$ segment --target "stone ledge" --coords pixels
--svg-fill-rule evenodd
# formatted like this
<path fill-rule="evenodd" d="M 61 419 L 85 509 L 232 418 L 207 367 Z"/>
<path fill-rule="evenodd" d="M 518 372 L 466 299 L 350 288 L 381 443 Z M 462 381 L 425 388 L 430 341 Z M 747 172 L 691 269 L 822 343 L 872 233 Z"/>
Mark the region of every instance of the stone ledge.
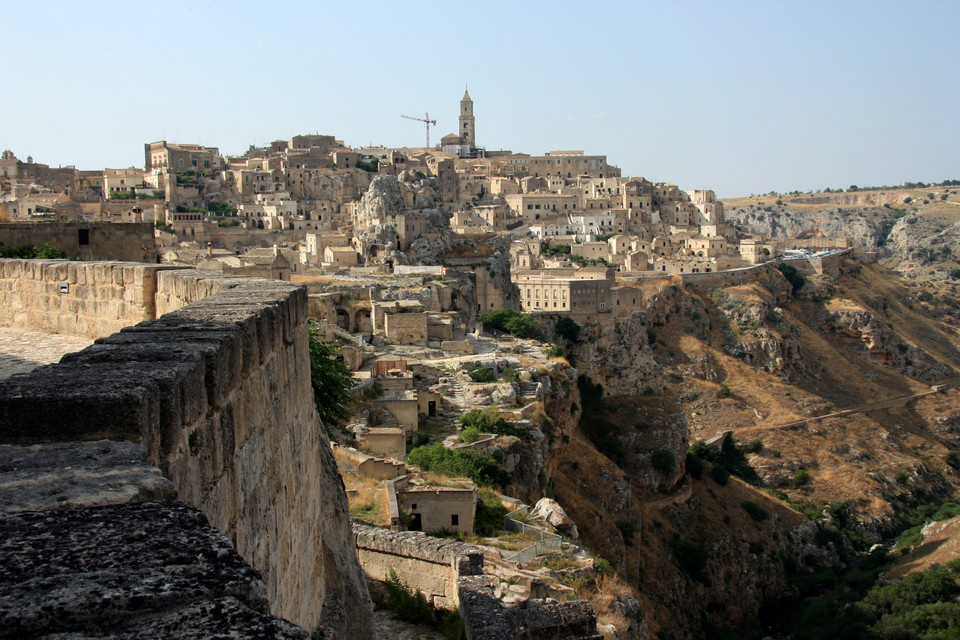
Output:
<path fill-rule="evenodd" d="M 146 462 L 146 452 L 143 446 L 129 443 L 100 441 L 85 443 L 61 443 L 23 447 L 0 445 L 0 513 L 88 507 L 173 499 L 177 495 L 173 484 L 161 474 L 160 470 Z"/>
<path fill-rule="evenodd" d="M 307 638 L 305 631 L 268 615 L 268 607 L 259 573 L 244 562 L 223 535 L 209 525 L 202 512 L 179 501 L 0 515 L 0 636 L 27 638 L 57 633 L 72 637 L 209 637 L 232 630 L 231 637 Z"/>
<path fill-rule="evenodd" d="M 437 538 L 417 532 L 394 532 L 381 528 L 358 525 L 353 525 L 356 547 L 398 556 L 408 557 L 448 566 L 458 570 L 459 575 L 475 575 L 482 572 L 483 560 L 483 551 L 478 547 L 452 540 Z"/>

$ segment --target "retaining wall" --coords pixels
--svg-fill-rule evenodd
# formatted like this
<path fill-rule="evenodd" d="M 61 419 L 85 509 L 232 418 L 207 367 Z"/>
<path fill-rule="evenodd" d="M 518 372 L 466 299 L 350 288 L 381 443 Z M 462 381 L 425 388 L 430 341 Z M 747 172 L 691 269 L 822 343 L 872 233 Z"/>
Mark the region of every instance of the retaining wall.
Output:
<path fill-rule="evenodd" d="M 103 310 L 108 302 L 138 289 L 158 310 L 176 309 L 159 318 L 128 327 L 61 361 L 0 382 L 0 443 L 22 446 L 98 440 L 134 442 L 145 446 L 146 462 L 158 467 L 175 485 L 180 499 L 201 509 L 244 558 L 264 575 L 271 612 L 312 630 L 319 622 L 328 628 L 328 637 L 373 637 L 370 600 L 353 545 L 346 498 L 333 456 L 313 404 L 309 367 L 306 288 L 283 282 L 224 276 L 210 272 L 157 269 L 134 264 L 87 264 L 82 271 L 99 282 L 83 300 Z M 49 331 L 50 286 L 57 286 L 71 265 L 58 261 L 30 261 L 29 266 L 0 260 L 5 285 L 28 273 L 32 289 L 20 296 L 20 311 L 2 303 L 0 321 Z M 145 296 L 153 277 L 155 297 Z M 19 297 L 5 288 L 8 301 Z"/>
<path fill-rule="evenodd" d="M 435 606 L 450 609 L 461 606 L 458 584 L 459 577 L 482 574 L 483 552 L 477 547 L 451 540 L 432 537 L 418 532 L 395 531 L 358 525 L 354 525 L 354 534 L 361 565 L 370 578 L 380 581 L 386 581 L 392 568 L 412 590 L 420 589 Z"/>

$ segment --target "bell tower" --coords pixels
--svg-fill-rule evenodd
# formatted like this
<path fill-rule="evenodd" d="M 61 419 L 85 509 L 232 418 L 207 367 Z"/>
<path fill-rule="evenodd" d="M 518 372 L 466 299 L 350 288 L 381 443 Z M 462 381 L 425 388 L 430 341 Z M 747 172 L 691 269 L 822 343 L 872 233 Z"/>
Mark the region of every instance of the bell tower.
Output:
<path fill-rule="evenodd" d="M 459 134 L 462 140 L 462 145 L 470 147 L 476 147 L 475 119 L 473 113 L 473 102 L 469 95 L 468 90 L 466 90 L 460 102 L 459 129 Z"/>

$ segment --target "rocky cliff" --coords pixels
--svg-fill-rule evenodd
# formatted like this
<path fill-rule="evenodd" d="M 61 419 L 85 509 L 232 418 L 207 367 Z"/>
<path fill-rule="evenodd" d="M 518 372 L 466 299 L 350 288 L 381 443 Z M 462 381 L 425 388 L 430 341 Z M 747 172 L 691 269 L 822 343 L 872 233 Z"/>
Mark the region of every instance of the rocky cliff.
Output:
<path fill-rule="evenodd" d="M 795 582 L 822 570 L 843 568 L 842 554 L 852 553 L 851 539 L 868 545 L 897 528 L 897 514 L 960 489 L 960 475 L 945 461 L 956 436 L 955 390 L 886 405 L 881 401 L 929 391 L 929 384 L 957 378 L 956 330 L 935 319 L 951 317 L 924 288 L 907 286 L 884 267 L 845 262 L 837 279 L 811 276 L 797 292 L 773 269 L 749 284 L 710 289 L 688 289 L 662 281 L 641 286 L 642 306 L 582 325 L 578 341 L 565 345 L 576 368 L 604 388 L 600 403 L 590 403 L 592 386 L 583 387 L 584 417 L 549 482 L 589 547 L 600 552 L 634 583 L 652 637 L 698 637 L 727 628 L 754 634 L 762 604 L 797 596 Z M 737 439 L 725 464 L 748 480 L 727 479 L 715 461 L 698 470 L 683 466 L 687 444 L 732 431 Z M 778 425 L 870 402 L 879 402 L 875 409 L 786 429 Z M 759 490 L 764 485 L 792 500 L 789 504 Z"/>

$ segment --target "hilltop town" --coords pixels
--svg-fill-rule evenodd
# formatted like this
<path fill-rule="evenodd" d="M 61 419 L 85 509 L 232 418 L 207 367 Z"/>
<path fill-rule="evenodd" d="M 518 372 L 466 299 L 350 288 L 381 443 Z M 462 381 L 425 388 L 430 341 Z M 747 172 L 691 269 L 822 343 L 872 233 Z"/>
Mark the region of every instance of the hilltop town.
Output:
<path fill-rule="evenodd" d="M 933 188 L 756 197 L 723 203 L 710 191 L 626 176 L 604 156 L 560 149 L 539 156 L 484 148 L 468 91 L 458 104 L 457 129 L 434 147 L 348 147 L 331 135 L 298 135 L 230 158 L 214 147 L 160 141 L 144 144 L 144 168 L 90 170 L 43 165 L 5 151 L 0 158 L 0 256 L 72 259 L 31 267 L 26 259 L 1 263 L 2 325 L 101 340 L 46 371 L 17 377 L 0 391 L 25 421 L 44 403 L 19 408 L 22 387 L 57 398 L 45 375 L 93 384 L 80 368 L 112 365 L 119 358 L 160 359 L 162 374 L 195 391 L 206 374 L 205 404 L 185 393 L 174 410 L 156 400 L 162 432 L 144 458 L 173 480 L 267 579 L 271 611 L 303 625 L 348 623 L 290 595 L 297 591 L 260 551 L 257 526 L 286 534 L 242 487 L 235 500 L 254 512 L 238 527 L 232 508 L 208 499 L 209 476 L 234 472 L 217 429 L 233 429 L 233 412 L 258 416 L 236 429 L 262 448 L 250 457 L 279 477 L 299 463 L 282 433 L 258 441 L 278 396 L 298 438 L 316 426 L 298 403 L 309 399 L 298 332 L 312 324 L 310 344 L 343 364 L 350 375 L 345 404 L 325 422 L 353 518 L 353 538 L 365 576 L 388 585 L 394 568 L 438 608 L 460 607 L 468 627 L 487 615 L 469 603 L 475 594 L 501 605 L 512 629 L 557 629 L 557 637 L 646 638 L 663 632 L 692 638 L 722 618 L 720 604 L 732 601 L 730 629 L 757 619 L 762 604 L 802 593 L 788 577 L 838 569 L 853 543 L 879 542 L 899 527 L 897 510 L 916 506 L 919 495 L 960 495 L 953 436 L 957 377 L 955 255 L 941 240 L 906 240 L 911 227 L 944 234 L 958 192 Z M 216 356 L 204 341 L 206 373 L 184 373 L 164 351 L 169 332 L 216 334 Z M 901 283 L 876 261 L 883 242 L 905 246 L 899 268 L 947 284 Z M 437 463 L 441 450 L 487 464 L 468 480 Z M 328 577 L 360 604 L 366 595 L 356 575 Z M 458 538 L 470 546 L 405 536 L 404 529 Z M 351 536 L 332 506 L 324 516 L 345 540 Z M 822 515 L 841 503 L 846 524 L 840 530 Z M 15 445 L 43 443 L 25 430 L 4 440 Z M 906 432 L 900 423 L 925 425 L 936 437 Z M 132 274 L 111 259 L 150 264 Z M 299 532 L 293 544 L 310 550 L 315 537 Z M 283 482 L 272 482 L 279 503 L 289 499 Z M 791 431 L 825 440 L 812 449 Z M 138 351 L 131 335 L 157 341 Z M 895 471 L 874 473 L 873 458 Z M 324 475 L 320 457 L 309 472 Z M 237 332 L 236 345 L 219 334 Z M 354 552 L 338 545 L 338 559 Z"/>

